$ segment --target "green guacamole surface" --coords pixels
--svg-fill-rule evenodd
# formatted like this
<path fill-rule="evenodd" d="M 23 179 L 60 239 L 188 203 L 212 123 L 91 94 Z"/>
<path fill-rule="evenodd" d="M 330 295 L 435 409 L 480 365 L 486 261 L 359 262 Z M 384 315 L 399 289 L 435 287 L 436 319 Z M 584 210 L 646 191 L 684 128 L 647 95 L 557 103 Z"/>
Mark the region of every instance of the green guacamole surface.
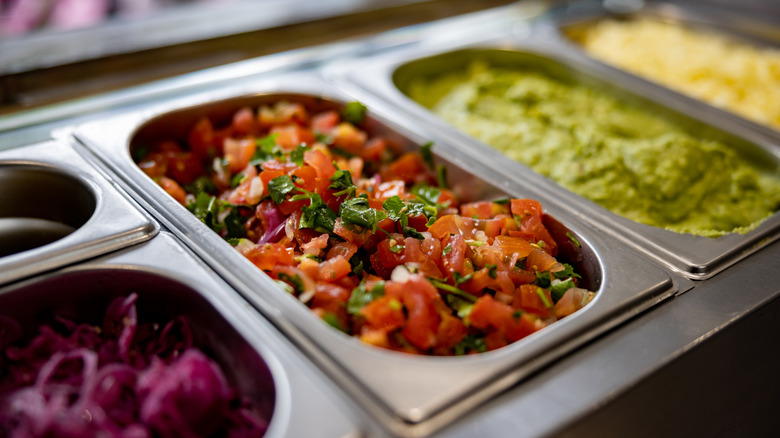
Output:
<path fill-rule="evenodd" d="M 468 70 L 410 84 L 407 94 L 454 126 L 555 181 L 564 187 L 599 204 L 617 214 L 638 222 L 678 232 L 714 237 L 729 233 L 747 233 L 780 207 L 780 175 L 775 168 L 762 170 L 738 155 L 735 150 L 719 142 L 697 138 L 665 119 L 648 113 L 590 87 L 553 78 L 533 70 L 506 70 L 489 68 L 484 64 L 476 62 Z"/>

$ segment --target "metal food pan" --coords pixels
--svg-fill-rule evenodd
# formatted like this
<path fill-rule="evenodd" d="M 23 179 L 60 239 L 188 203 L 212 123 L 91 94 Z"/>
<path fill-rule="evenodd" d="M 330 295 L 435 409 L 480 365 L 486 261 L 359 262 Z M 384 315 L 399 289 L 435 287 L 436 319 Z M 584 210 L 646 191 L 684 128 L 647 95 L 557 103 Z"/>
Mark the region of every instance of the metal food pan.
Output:
<path fill-rule="evenodd" d="M 180 138 L 204 114 L 218 122 L 245 104 L 253 106 L 282 99 L 301 102 L 309 108 L 332 108 L 354 99 L 318 76 L 315 72 L 301 72 L 255 84 L 256 94 L 236 94 L 229 89 L 162 104 L 116 117 L 74 127 L 74 137 L 104 159 L 108 167 L 124 181 L 130 191 L 282 330 L 383 425 L 397 435 L 424 435 L 451 422 L 483 400 L 512 385 L 561 355 L 674 293 L 677 287 L 670 275 L 652 262 L 602 234 L 561 209 L 548 207 L 547 224 L 556 236 L 569 231 L 582 243 L 582 249 L 571 253 L 572 261 L 585 276 L 586 285 L 599 293 L 586 309 L 529 337 L 496 351 L 464 357 L 419 357 L 373 347 L 331 328 L 214 233 L 146 176 L 131 159 L 131 148 L 152 138 Z M 433 149 L 436 159 L 448 167 L 453 190 L 470 199 L 508 194 L 519 197 L 526 193 L 522 185 L 496 177 L 493 171 L 446 144 L 437 144 Z M 384 134 L 401 149 L 416 149 L 427 140 L 411 129 L 390 123 L 386 117 L 369 106 L 368 132 Z"/>
<path fill-rule="evenodd" d="M 48 142 L 14 149 L 0 153 L 0 197 L 3 201 L 0 207 L 0 284 L 86 259 L 149 239 L 158 231 L 157 225 L 104 178 L 68 144 L 60 142 Z"/>
<path fill-rule="evenodd" d="M 136 292 L 139 322 L 165 322 L 179 316 L 186 318 L 192 331 L 195 346 L 215 360 L 224 372 L 230 384 L 252 400 L 259 413 L 271 421 L 266 436 L 271 437 L 293 436 L 336 436 L 357 435 L 359 425 L 344 412 L 355 411 L 345 401 L 344 397 L 322 381 L 322 377 L 294 351 L 277 331 L 211 271 L 187 251 L 169 234 L 164 232 L 151 241 L 118 253 L 32 278 L 0 289 L 0 315 L 17 321 L 28 337 L 36 334 L 38 326 L 54 322 L 54 316 L 99 325 L 108 306 L 114 298 Z"/>
<path fill-rule="evenodd" d="M 562 50 L 577 52 L 586 57 L 590 57 L 576 40 L 586 29 L 600 21 L 607 19 L 628 20 L 640 18 L 650 18 L 666 23 L 671 23 L 684 28 L 714 34 L 758 48 L 780 50 L 780 31 L 772 18 L 713 4 L 699 4 L 675 1 L 656 1 L 640 2 L 630 5 L 612 4 L 588 0 L 579 2 L 567 7 L 553 7 L 536 23 L 534 32 L 538 38 L 560 46 Z M 677 94 L 676 98 L 688 104 L 692 102 L 709 107 L 707 111 L 723 117 L 733 118 L 734 122 L 742 125 L 747 129 L 780 139 L 780 133 L 776 128 L 753 121 L 727 109 L 721 109 L 697 98 L 668 88 L 649 77 L 644 78 L 637 75 L 637 79 L 664 89 L 664 93 Z M 634 77 L 634 74 L 623 70 L 620 66 L 603 63 L 618 71 Z M 604 62 L 592 57 L 595 62 Z"/>
<path fill-rule="evenodd" d="M 331 73 L 346 86 L 357 90 L 365 101 L 394 108 L 408 120 L 415 120 L 437 138 L 457 146 L 475 160 L 479 160 L 507 179 L 533 186 L 548 203 L 556 203 L 616 237 L 693 279 L 706 279 L 778 238 L 780 229 L 780 215 L 776 213 L 745 235 L 733 233 L 713 238 L 678 233 L 635 222 L 617 215 L 591 201 L 565 189 L 522 164 L 507 159 L 504 155 L 459 131 L 405 95 L 403 90 L 411 80 L 461 70 L 475 59 L 503 67 L 528 67 L 553 73 L 596 88 L 673 122 L 700 138 L 718 140 L 737 149 L 740 154 L 768 168 L 778 169 L 780 161 L 780 149 L 773 139 L 745 128 L 729 114 L 724 112 L 710 113 L 711 107 L 695 102 L 693 107 L 681 105 L 674 93 L 596 62 L 578 53 L 572 53 L 531 33 L 514 39 L 508 38 L 473 45 L 443 44 L 433 47 L 404 49 L 372 58 L 362 59 Z"/>

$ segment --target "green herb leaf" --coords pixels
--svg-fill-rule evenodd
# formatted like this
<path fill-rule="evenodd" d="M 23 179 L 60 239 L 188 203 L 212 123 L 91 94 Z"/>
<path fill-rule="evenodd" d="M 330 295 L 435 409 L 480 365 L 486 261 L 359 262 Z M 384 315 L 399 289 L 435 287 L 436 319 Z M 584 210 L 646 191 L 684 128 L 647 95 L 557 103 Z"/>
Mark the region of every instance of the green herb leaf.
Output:
<path fill-rule="evenodd" d="M 436 279 L 429 278 L 430 282 L 436 287 L 443 290 L 447 291 L 460 297 L 474 304 L 477 300 L 477 297 L 454 286 L 448 284 Z"/>
<path fill-rule="evenodd" d="M 369 303 L 385 294 L 385 288 L 384 290 L 385 283 L 382 281 L 378 281 L 369 291 L 366 287 L 366 282 L 361 282 L 359 286 L 353 290 L 347 303 L 347 311 L 351 314 L 359 314 L 362 309 Z"/>
<path fill-rule="evenodd" d="M 304 287 L 303 280 L 297 275 L 292 276 L 285 273 L 279 273 L 278 278 L 288 284 L 292 287 L 295 293 L 300 294 L 304 292 Z"/>
<path fill-rule="evenodd" d="M 468 334 L 462 341 L 454 346 L 454 351 L 456 355 L 462 355 L 466 354 L 470 352 L 479 352 L 479 353 L 487 351 L 487 347 L 484 338 L 474 334 Z"/>
<path fill-rule="evenodd" d="M 239 173 L 234 175 L 231 179 L 230 186 L 231 188 L 235 188 L 243 182 L 246 177 L 243 173 Z"/>
<path fill-rule="evenodd" d="M 379 222 L 388 217 L 384 211 L 373 209 L 369 207 L 369 201 L 367 197 L 361 196 L 349 199 L 342 203 L 339 210 L 339 214 L 344 222 L 358 225 L 371 230 L 376 231 Z"/>
<path fill-rule="evenodd" d="M 405 207 L 405 203 L 401 200 L 399 196 L 395 195 L 383 201 L 383 208 L 387 213 L 388 217 L 394 221 L 398 221 L 402 216 L 401 212 Z"/>
<path fill-rule="evenodd" d="M 293 182 L 289 175 L 283 175 L 272 179 L 268 183 L 268 190 L 271 197 L 275 204 L 279 205 L 283 202 L 287 194 L 291 192 L 297 188 Z"/>
<path fill-rule="evenodd" d="M 542 272 L 535 272 L 536 280 L 532 283 L 535 285 L 544 288 L 548 288 L 551 286 L 552 278 L 549 271 Z"/>
<path fill-rule="evenodd" d="M 446 188 L 448 187 L 448 182 L 447 169 L 444 165 L 440 164 L 436 168 L 436 173 L 437 183 L 439 187 Z"/>
<path fill-rule="evenodd" d="M 581 276 L 575 273 L 572 265 L 563 263 L 564 269 L 553 273 L 554 276 L 559 279 L 565 279 L 571 277 L 577 278 L 581 278 Z"/>
<path fill-rule="evenodd" d="M 194 181 L 190 184 L 184 187 L 185 191 L 189 193 L 197 194 L 202 192 L 211 194 L 217 191 L 216 187 L 212 180 L 207 176 L 201 176 Z"/>
<path fill-rule="evenodd" d="M 289 153 L 290 160 L 299 166 L 303 166 L 304 160 L 304 152 L 309 148 L 304 144 L 299 144 L 294 150 Z"/>
<path fill-rule="evenodd" d="M 335 221 L 338 216 L 324 203 L 319 195 L 315 193 L 306 193 L 301 195 L 296 195 L 291 198 L 292 200 L 311 199 L 310 205 L 303 207 L 300 222 L 299 224 L 300 228 L 310 228 L 323 233 L 332 233 L 335 225 Z"/>
<path fill-rule="evenodd" d="M 444 247 L 442 251 L 443 255 L 445 255 L 449 254 L 452 250 L 453 249 L 452 246 L 448 244 L 448 245 Z"/>
<path fill-rule="evenodd" d="M 346 104 L 343 109 L 341 114 L 343 119 L 347 122 L 356 125 L 358 125 L 364 122 L 367 111 L 366 106 L 359 102 L 355 101 Z"/>
<path fill-rule="evenodd" d="M 322 143 L 326 145 L 330 145 L 332 144 L 334 140 L 333 136 L 317 132 L 315 136 L 316 141 Z"/>
<path fill-rule="evenodd" d="M 277 158 L 283 156 L 283 152 L 277 146 L 276 142 L 278 137 L 278 132 L 256 140 L 257 147 L 250 161 L 250 165 L 257 165 L 274 158 Z"/>
<path fill-rule="evenodd" d="M 474 276 L 474 272 L 471 273 L 465 276 L 463 276 L 459 273 L 457 272 L 453 272 L 453 278 L 455 282 L 456 287 L 470 280 Z"/>
<path fill-rule="evenodd" d="M 452 309 L 456 311 L 457 315 L 462 319 L 463 319 L 470 315 L 471 311 L 473 308 L 474 304 L 457 296 L 453 294 L 449 294 L 444 296 L 448 304 Z"/>
<path fill-rule="evenodd" d="M 539 297 L 543 303 L 547 308 L 552 308 L 552 305 L 546 296 L 543 289 L 538 287 L 537 286 L 536 292 Z"/>
<path fill-rule="evenodd" d="M 412 187 L 411 192 L 414 196 L 425 204 L 431 206 L 439 208 L 438 200 L 441 192 L 440 188 L 433 187 L 426 184 L 418 184 Z"/>
<path fill-rule="evenodd" d="M 435 169 L 432 152 L 431 150 L 433 145 L 433 141 L 429 141 L 420 147 L 420 153 L 423 160 L 430 169 L 433 170 Z"/>
<path fill-rule="evenodd" d="M 341 331 L 345 331 L 345 327 L 342 327 L 341 323 L 338 318 L 334 313 L 330 312 L 327 312 L 322 315 L 323 322 L 324 321 L 329 325 Z"/>
<path fill-rule="evenodd" d="M 346 194 L 350 197 L 354 195 L 357 189 L 352 180 L 351 173 L 347 170 L 338 169 L 330 179 L 333 183 L 329 185 L 328 189 L 335 191 L 333 195 L 340 196 Z"/>
<path fill-rule="evenodd" d="M 571 288 L 576 287 L 576 285 L 573 280 L 574 279 L 570 277 L 565 280 L 561 280 L 557 279 L 552 282 L 550 289 L 553 302 L 557 303 L 560 298 L 562 298 L 566 291 L 567 291 Z"/>

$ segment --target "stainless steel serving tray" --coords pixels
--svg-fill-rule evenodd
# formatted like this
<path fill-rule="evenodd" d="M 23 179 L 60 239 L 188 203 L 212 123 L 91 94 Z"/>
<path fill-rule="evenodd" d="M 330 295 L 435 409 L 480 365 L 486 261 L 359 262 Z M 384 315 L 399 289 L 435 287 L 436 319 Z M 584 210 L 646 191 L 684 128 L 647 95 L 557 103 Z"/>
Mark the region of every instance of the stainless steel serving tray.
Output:
<path fill-rule="evenodd" d="M 775 214 L 746 235 L 730 233 L 717 239 L 677 233 L 635 222 L 621 217 L 594 203 L 567 190 L 523 165 L 508 159 L 502 154 L 459 131 L 405 95 L 401 90 L 406 82 L 416 77 L 423 77 L 460 69 L 476 58 L 506 67 L 524 65 L 551 70 L 618 96 L 622 99 L 667 117 L 699 136 L 723 141 L 758 162 L 777 168 L 780 161 L 780 142 L 761 132 L 748 129 L 734 116 L 690 99 L 683 102 L 677 94 L 592 60 L 577 51 L 569 50 L 524 26 L 520 32 L 486 42 L 472 43 L 445 42 L 440 44 L 406 47 L 380 55 L 332 66 L 328 71 L 329 76 L 367 103 L 404 117 L 393 118 L 394 123 L 407 123 L 411 121 L 424 126 L 428 135 L 445 142 L 457 145 L 473 159 L 483 163 L 508 180 L 532 186 L 550 203 L 554 203 L 693 279 L 706 279 L 780 237 L 780 214 Z"/>
<path fill-rule="evenodd" d="M 279 333 L 209 269 L 170 235 L 164 232 L 150 241 L 117 253 L 20 282 L 0 289 L 0 314 L 19 322 L 30 337 L 38 326 L 53 321 L 53 316 L 63 316 L 75 321 L 99 324 L 108 305 L 115 297 L 138 293 L 138 314 L 141 321 L 164 321 L 179 316 L 187 317 L 194 336 L 195 345 L 217 361 L 231 383 L 252 400 L 271 421 L 266 437 L 319 436 L 356 436 L 372 427 L 363 425 L 353 416 L 356 409 L 297 352 L 293 350 Z"/>
<path fill-rule="evenodd" d="M 563 209 L 548 204 L 549 223 L 562 232 L 563 228 L 554 226 L 559 221 L 567 226 L 582 244 L 581 260 L 573 260 L 598 296 L 586 309 L 535 334 L 497 351 L 467 357 L 419 357 L 372 347 L 329 327 L 292 296 L 283 292 L 275 283 L 161 189 L 138 168 L 131 158 L 130 148 L 138 138 L 147 141 L 160 135 L 170 139 L 184 137 L 199 116 L 207 115 L 215 121 L 224 120 L 242 105 L 255 105 L 284 98 L 316 107 L 337 105 L 355 99 L 323 79 L 315 72 L 299 72 L 277 77 L 268 77 L 265 81 L 211 92 L 163 103 L 115 117 L 74 127 L 73 136 L 101 158 L 129 191 L 292 339 L 382 424 L 394 434 L 425 435 L 445 425 L 486 399 L 524 378 L 547 363 L 673 294 L 678 288 L 671 276 L 653 262 L 611 239 Z M 447 166 L 455 191 L 461 191 L 466 198 L 507 194 L 520 197 L 531 191 L 517 181 L 505 180 L 458 148 L 442 143 L 434 147 L 435 158 Z M 415 149 L 427 140 L 413 129 L 389 122 L 387 115 L 369 106 L 368 131 L 384 134 L 403 149 Z"/>
<path fill-rule="evenodd" d="M 0 284 L 90 258 L 149 239 L 157 233 L 158 227 L 151 219 L 104 178 L 67 143 L 52 141 L 14 149 L 0 153 L 0 220 Z"/>

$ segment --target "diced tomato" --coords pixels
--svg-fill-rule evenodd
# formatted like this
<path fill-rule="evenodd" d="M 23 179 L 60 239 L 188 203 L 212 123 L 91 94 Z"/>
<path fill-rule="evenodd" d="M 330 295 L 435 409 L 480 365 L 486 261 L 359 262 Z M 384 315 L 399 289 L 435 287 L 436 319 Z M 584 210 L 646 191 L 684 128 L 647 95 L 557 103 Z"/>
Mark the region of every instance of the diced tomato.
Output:
<path fill-rule="evenodd" d="M 366 160 L 376 161 L 380 159 L 387 148 L 387 141 L 383 138 L 376 137 L 369 140 L 361 151 L 360 154 L 361 157 Z"/>
<path fill-rule="evenodd" d="M 542 240 L 545 244 L 544 250 L 553 256 L 557 255 L 557 244 L 543 224 L 542 219 L 543 212 L 541 204 L 537 201 L 529 199 L 511 199 L 511 211 L 518 219 L 520 231 L 528 233 L 534 236 L 537 241 Z"/>
<path fill-rule="evenodd" d="M 254 264 L 260 269 L 268 271 L 272 270 L 277 264 L 288 265 L 292 265 L 294 261 L 292 250 L 278 243 L 267 243 L 255 247 L 244 255 Z"/>
<path fill-rule="evenodd" d="M 303 257 L 298 267 L 301 271 L 305 273 L 308 277 L 315 281 L 319 279 L 319 263 L 315 260 L 311 258 Z"/>
<path fill-rule="evenodd" d="M 516 289 L 514 299 L 512 303 L 512 307 L 530 312 L 545 318 L 552 315 L 553 307 L 553 302 L 550 294 L 550 290 L 529 284 L 525 284 L 520 286 Z"/>
<path fill-rule="evenodd" d="M 443 239 L 450 235 L 460 234 L 460 231 L 456 222 L 454 215 L 447 215 L 441 217 L 437 219 L 435 223 L 430 226 L 428 230 L 434 238 Z"/>
<path fill-rule="evenodd" d="M 371 234 L 370 230 L 367 230 L 360 227 L 355 227 L 349 224 L 344 223 L 341 218 L 337 218 L 334 227 L 334 234 L 338 235 L 348 242 L 349 242 L 357 246 L 363 246 L 369 238 Z"/>
<path fill-rule="evenodd" d="M 240 109 L 234 114 L 231 125 L 234 132 L 238 135 L 255 134 L 257 127 L 257 122 L 254 114 L 251 108 L 247 106 Z"/>
<path fill-rule="evenodd" d="M 213 125 L 209 119 L 205 117 L 201 117 L 191 130 L 188 137 L 188 144 L 191 151 L 203 162 L 209 162 L 215 157 L 221 155 L 221 145 L 215 144 L 214 131 Z"/>
<path fill-rule="evenodd" d="M 330 259 L 337 256 L 341 256 L 348 260 L 356 253 L 358 248 L 354 243 L 348 242 L 340 242 L 332 246 L 332 247 L 328 252 L 326 258 Z"/>
<path fill-rule="evenodd" d="M 389 181 L 395 179 L 399 179 L 407 183 L 419 182 L 423 180 L 427 179 L 427 168 L 419 153 L 412 153 L 410 152 L 403 155 L 384 169 L 381 174 L 384 181 Z"/>
<path fill-rule="evenodd" d="M 402 181 L 391 181 L 387 182 L 384 182 L 375 187 L 373 194 L 373 198 L 383 201 L 393 196 L 398 196 L 402 199 L 405 199 L 407 197 L 406 190 L 406 184 Z"/>
<path fill-rule="evenodd" d="M 442 239 L 442 253 L 441 266 L 442 270 L 448 278 L 452 278 L 454 272 L 457 272 L 462 275 L 464 274 L 465 258 L 467 246 L 464 237 L 458 234 L 454 234 Z"/>
<path fill-rule="evenodd" d="M 389 278 L 395 265 L 390 267 L 385 265 L 382 261 L 382 258 L 378 250 L 370 255 L 369 258 L 371 265 L 378 276 L 385 279 Z"/>
<path fill-rule="evenodd" d="M 266 128 L 271 126 L 293 122 L 301 124 L 308 120 L 308 113 L 302 104 L 294 102 L 280 101 L 275 103 L 273 107 L 265 106 L 261 106 L 258 110 L 258 122 L 261 127 Z"/>
<path fill-rule="evenodd" d="M 167 159 L 160 153 L 154 152 L 148 154 L 137 163 L 138 167 L 148 176 L 152 179 L 165 175 L 167 168 Z"/>
<path fill-rule="evenodd" d="M 401 236 L 388 238 L 382 241 L 377 245 L 377 254 L 379 254 L 380 260 L 383 267 L 392 271 L 393 268 L 403 263 L 404 263 L 404 253 L 405 249 L 404 244 L 404 240 Z"/>
<path fill-rule="evenodd" d="M 177 201 L 184 206 L 186 203 L 186 193 L 179 184 L 175 181 L 166 177 L 160 176 L 157 181 L 160 186 L 170 195 Z"/>
<path fill-rule="evenodd" d="M 433 305 L 433 299 L 438 296 L 436 289 L 423 277 L 412 273 L 410 280 L 406 282 L 407 286 L 404 290 L 403 303 L 407 311 L 408 319 L 402 331 L 402 335 L 414 346 L 422 350 L 427 350 L 436 344 L 436 334 L 441 319 Z"/>
<path fill-rule="evenodd" d="M 521 258 L 526 257 L 531 253 L 534 248 L 528 241 L 517 237 L 505 236 L 496 236 L 495 241 L 502 251 L 505 257 L 513 257 Z"/>
<path fill-rule="evenodd" d="M 472 278 L 459 286 L 463 290 L 472 294 L 479 296 L 483 294 L 485 289 L 495 283 L 495 279 L 490 276 L 490 271 L 487 267 L 474 272 L 475 273 Z"/>
<path fill-rule="evenodd" d="M 391 297 L 385 295 L 374 300 L 369 303 L 360 311 L 365 316 L 368 324 L 375 328 L 388 332 L 392 331 L 399 328 L 404 324 L 406 319 L 403 310 L 402 304 L 398 299 Z"/>
<path fill-rule="evenodd" d="M 320 149 L 314 148 L 304 152 L 304 162 L 316 169 L 318 177 L 326 179 L 331 178 L 335 174 L 336 170 L 331 158 Z"/>
<path fill-rule="evenodd" d="M 303 144 L 309 145 L 314 143 L 315 138 L 311 131 L 297 124 L 288 124 L 282 126 L 278 125 L 271 128 L 270 133 L 271 135 L 276 134 L 277 136 L 276 143 L 282 148 L 289 151 L 295 149 L 298 145 Z"/>
<path fill-rule="evenodd" d="M 230 138 L 225 138 L 223 145 L 224 155 L 228 162 L 228 168 L 231 173 L 237 173 L 243 170 L 248 164 L 255 152 L 256 148 L 256 140 L 252 137 L 251 137 L 238 140 Z"/>
<path fill-rule="evenodd" d="M 291 175 L 297 178 L 291 178 L 295 181 L 295 185 L 309 192 L 315 192 L 317 187 L 317 172 L 312 166 L 304 165 L 294 170 Z"/>
<path fill-rule="evenodd" d="M 326 134 L 330 133 L 333 129 L 340 121 L 340 117 L 338 112 L 334 110 L 330 110 L 332 111 L 327 111 L 314 115 L 311 120 L 311 127 L 314 132 Z"/>
<path fill-rule="evenodd" d="M 324 281 L 333 282 L 349 274 L 352 269 L 350 263 L 342 256 L 336 256 L 320 263 L 319 278 Z"/>
<path fill-rule="evenodd" d="M 468 333 L 468 329 L 464 323 L 458 318 L 452 315 L 444 314 L 437 330 L 436 341 L 436 348 L 446 351 L 453 347 L 463 340 Z"/>
<path fill-rule="evenodd" d="M 546 252 L 535 248 L 533 248 L 528 255 L 526 261 L 526 269 L 538 272 L 542 272 L 550 270 L 554 268 L 556 264 L 558 264 L 557 260 Z"/>
<path fill-rule="evenodd" d="M 570 315 L 585 306 L 588 302 L 588 291 L 580 288 L 569 288 L 554 306 L 554 313 L 557 318 L 563 318 Z"/>
<path fill-rule="evenodd" d="M 354 155 L 360 155 L 362 151 L 367 138 L 367 136 L 365 132 L 356 128 L 355 126 L 349 123 L 343 122 L 338 124 L 333 133 L 333 145 L 337 148 Z"/>
<path fill-rule="evenodd" d="M 329 236 L 327 234 L 323 234 L 311 239 L 307 242 L 300 245 L 301 249 L 302 249 L 304 254 L 310 255 L 319 256 L 327 245 Z"/>

